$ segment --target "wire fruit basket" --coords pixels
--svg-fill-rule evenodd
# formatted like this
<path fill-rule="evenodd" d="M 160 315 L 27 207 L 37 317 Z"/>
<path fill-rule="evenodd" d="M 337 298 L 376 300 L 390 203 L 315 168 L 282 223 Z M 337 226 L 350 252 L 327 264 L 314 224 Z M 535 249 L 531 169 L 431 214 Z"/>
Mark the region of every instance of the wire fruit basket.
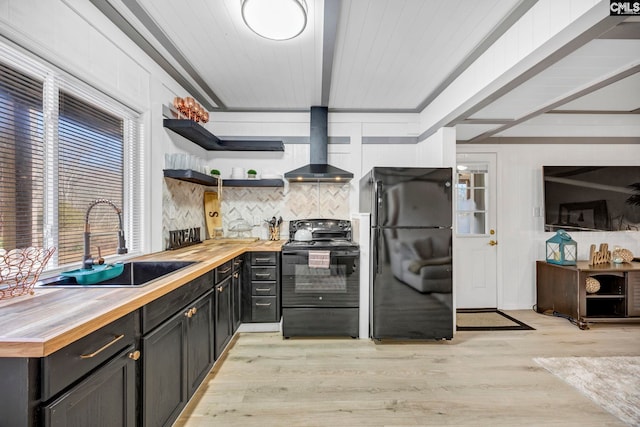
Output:
<path fill-rule="evenodd" d="M 38 279 L 40 274 L 55 251 L 55 247 L 46 249 L 42 248 L 29 247 L 22 249 L 15 249 L 8 251 L 4 249 L 0 249 L 0 300 L 34 293 L 33 288 Z"/>

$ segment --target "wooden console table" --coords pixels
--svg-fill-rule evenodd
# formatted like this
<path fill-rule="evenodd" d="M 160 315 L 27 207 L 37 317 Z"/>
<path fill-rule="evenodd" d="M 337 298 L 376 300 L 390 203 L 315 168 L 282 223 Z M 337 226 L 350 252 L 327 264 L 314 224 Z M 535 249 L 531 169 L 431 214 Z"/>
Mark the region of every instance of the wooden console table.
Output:
<path fill-rule="evenodd" d="M 596 265 L 589 265 L 587 261 L 580 261 L 574 266 L 564 266 L 548 263 L 544 261 L 536 261 L 537 312 L 542 313 L 550 311 L 566 316 L 574 320 L 580 329 L 588 329 L 588 323 L 603 322 L 640 322 L 640 262 L 636 262 L 617 264 L 612 263 Z M 593 277 L 600 282 L 600 290 L 594 293 L 586 293 L 586 277 Z"/>

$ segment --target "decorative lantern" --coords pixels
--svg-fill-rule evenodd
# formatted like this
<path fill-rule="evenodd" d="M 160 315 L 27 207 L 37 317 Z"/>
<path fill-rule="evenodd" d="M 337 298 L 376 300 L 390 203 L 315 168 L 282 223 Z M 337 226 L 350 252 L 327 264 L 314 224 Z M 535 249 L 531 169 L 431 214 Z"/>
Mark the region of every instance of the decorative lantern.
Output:
<path fill-rule="evenodd" d="M 546 241 L 546 261 L 550 263 L 562 265 L 575 265 L 577 261 L 577 244 L 565 230 L 558 230 L 555 235 Z"/>

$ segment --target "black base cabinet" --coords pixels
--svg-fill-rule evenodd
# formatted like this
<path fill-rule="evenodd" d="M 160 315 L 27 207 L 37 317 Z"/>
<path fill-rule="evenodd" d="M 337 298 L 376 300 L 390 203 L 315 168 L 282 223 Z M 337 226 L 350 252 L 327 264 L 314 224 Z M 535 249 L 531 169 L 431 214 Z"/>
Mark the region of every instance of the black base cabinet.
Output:
<path fill-rule="evenodd" d="M 242 295 L 242 321 L 248 323 L 252 322 L 257 323 L 272 323 L 280 321 L 281 313 L 280 285 L 281 281 L 281 264 L 279 252 L 251 252 L 249 258 L 250 262 L 246 266 L 245 271 L 246 278 L 243 282 Z"/>
<path fill-rule="evenodd" d="M 244 255 L 236 257 L 233 261 L 232 286 L 231 297 L 232 295 L 232 333 L 235 333 L 241 324 L 242 300 L 242 291 L 243 275 Z"/>
<path fill-rule="evenodd" d="M 215 295 L 215 356 L 216 360 L 220 357 L 224 349 L 230 340 L 232 335 L 232 301 L 231 297 L 232 287 L 232 277 L 229 277 L 217 284 L 214 291 Z"/>
<path fill-rule="evenodd" d="M 211 288 L 213 278 L 209 274 L 204 281 L 208 281 L 210 290 L 144 336 L 141 341 L 142 351 L 142 426 L 168 426 L 174 422 L 210 369 L 214 361 L 213 298 L 214 292 Z M 197 280 L 176 290 L 185 292 L 184 288 L 190 286 L 198 287 Z"/>
<path fill-rule="evenodd" d="M 126 315 L 57 351 L 44 358 L 0 358 L 0 375 L 2 386 L 0 390 L 0 426 L 21 427 L 52 426 L 137 426 L 136 410 L 138 402 L 136 387 L 137 361 L 139 354 L 136 350 L 139 333 L 139 311 Z"/>
<path fill-rule="evenodd" d="M 171 426 L 204 379 L 243 321 L 278 322 L 280 317 L 279 281 L 280 270 L 278 253 L 259 252 L 240 256 L 199 277 L 133 312 L 44 358 L 0 358 L 0 376 L 3 386 L 0 390 L 0 427 L 85 426 Z"/>
<path fill-rule="evenodd" d="M 134 427 L 136 423 L 135 387 L 136 381 L 136 362 L 129 356 L 134 350 L 134 346 L 129 346 L 99 370 L 51 403 L 44 406 L 43 410 L 45 427 L 84 427 L 88 426 L 105 427 Z"/>
<path fill-rule="evenodd" d="M 141 343 L 143 356 L 142 361 L 142 426 L 158 426 L 169 425 L 175 420 L 187 401 L 186 362 L 187 337 L 186 324 L 183 314 L 179 313 L 171 319 L 142 339 Z"/>

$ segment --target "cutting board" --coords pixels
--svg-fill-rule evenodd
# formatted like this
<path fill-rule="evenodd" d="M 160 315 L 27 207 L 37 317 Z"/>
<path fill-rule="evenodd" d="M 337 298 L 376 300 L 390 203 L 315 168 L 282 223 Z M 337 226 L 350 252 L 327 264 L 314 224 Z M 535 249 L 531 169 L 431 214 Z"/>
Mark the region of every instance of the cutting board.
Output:
<path fill-rule="evenodd" d="M 214 192 L 204 192 L 204 204 L 205 218 L 207 230 L 207 235 L 210 239 L 215 237 L 215 229 L 217 228 L 222 229 L 222 214 L 220 208 L 220 201 L 218 197 L 218 193 Z"/>

